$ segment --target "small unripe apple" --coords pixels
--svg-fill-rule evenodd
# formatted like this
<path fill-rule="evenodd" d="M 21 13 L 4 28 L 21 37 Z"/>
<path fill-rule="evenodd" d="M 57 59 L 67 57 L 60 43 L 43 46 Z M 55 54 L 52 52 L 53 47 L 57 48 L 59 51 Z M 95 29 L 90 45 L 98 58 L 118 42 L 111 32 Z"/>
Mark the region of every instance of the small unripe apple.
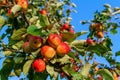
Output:
<path fill-rule="evenodd" d="M 46 66 L 45 62 L 41 59 L 38 59 L 34 60 L 34 61 L 32 65 L 32 69 L 33 68 L 35 72 L 43 72 L 45 70 Z"/>
<path fill-rule="evenodd" d="M 24 42 L 23 45 L 23 51 L 26 53 L 30 53 L 32 50 L 30 46 L 29 47 L 29 42 Z"/>
<path fill-rule="evenodd" d="M 96 34 L 96 37 L 99 38 L 103 38 L 104 37 L 104 33 L 102 31 L 98 31 Z"/>
<path fill-rule="evenodd" d="M 47 13 L 45 9 L 43 9 L 39 12 L 43 15 L 46 16 L 47 14 Z"/>
<path fill-rule="evenodd" d="M 15 2 L 17 2 L 17 4 L 19 4 L 22 8 L 23 10 L 27 10 L 28 8 L 28 0 L 19 0 Z"/>
<path fill-rule="evenodd" d="M 86 41 L 87 44 L 89 45 L 93 45 L 94 43 L 94 41 L 90 38 L 89 37 Z"/>
<path fill-rule="evenodd" d="M 54 49 L 55 48 L 50 47 L 52 46 L 44 45 L 41 49 L 41 55 L 44 56 L 45 59 L 47 60 L 51 59 L 55 56 L 56 52 Z"/>
<path fill-rule="evenodd" d="M 31 35 L 29 39 L 29 43 L 31 48 L 35 49 L 39 49 L 37 48 L 41 47 L 42 43 L 42 38 L 39 36 L 35 36 Z"/>
<path fill-rule="evenodd" d="M 94 30 L 101 31 L 103 30 L 103 27 L 101 23 L 92 23 L 90 26 L 90 30 Z"/>
<path fill-rule="evenodd" d="M 60 56 L 64 56 L 66 53 L 67 55 L 70 50 L 70 48 L 68 44 L 64 42 L 63 42 L 59 44 L 56 50 L 58 55 Z"/>
<path fill-rule="evenodd" d="M 62 42 L 61 37 L 57 34 L 51 34 L 48 36 L 48 40 L 47 40 L 49 45 L 54 48 L 58 48 L 56 47 Z"/>

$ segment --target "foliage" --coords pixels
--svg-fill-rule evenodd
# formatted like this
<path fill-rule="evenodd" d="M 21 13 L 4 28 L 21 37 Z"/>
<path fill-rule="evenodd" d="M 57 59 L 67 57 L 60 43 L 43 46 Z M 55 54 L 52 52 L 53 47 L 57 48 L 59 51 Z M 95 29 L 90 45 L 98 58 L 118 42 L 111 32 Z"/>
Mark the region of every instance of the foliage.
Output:
<path fill-rule="evenodd" d="M 119 14 L 120 12 L 120 8 L 113 8 L 108 4 L 104 5 L 105 9 L 100 12 L 96 11 L 94 15 L 94 19 L 86 21 L 81 21 L 84 25 L 88 23 L 90 24 L 88 38 L 90 38 L 92 42 L 87 42 L 86 40 L 82 40 L 76 39 L 79 37 L 87 33 L 87 31 L 75 32 L 74 31 L 72 26 L 71 21 L 70 13 L 75 11 L 74 8 L 76 5 L 69 0 L 0 0 L 0 32 L 5 28 L 3 27 L 7 26 L 6 33 L 2 33 L 2 35 L 0 35 L 0 50 L 2 51 L 1 55 L 4 55 L 0 58 L 2 59 L 6 59 L 3 61 L 2 67 L 0 71 L 0 79 L 3 80 L 8 80 L 8 77 L 13 76 L 21 77 L 22 72 L 27 80 L 46 80 L 49 75 L 51 79 L 58 79 L 59 73 L 61 78 L 65 78 L 71 80 L 100 80 L 97 76 L 101 76 L 103 80 L 118 80 L 118 76 L 120 75 L 120 62 L 116 62 L 112 57 L 113 57 L 112 50 L 112 45 L 113 45 L 111 40 L 107 33 L 115 34 L 119 31 L 116 30 L 120 27 L 118 23 L 114 19 L 114 15 Z M 58 55 L 57 49 L 55 48 L 56 53 L 54 57 L 47 59 L 41 54 L 41 50 L 42 46 L 47 45 L 51 46 L 48 41 L 48 36 L 51 34 L 56 34 L 60 36 L 61 41 L 65 43 L 69 46 L 70 50 L 63 56 Z M 32 66 L 32 64 L 37 58 L 43 59 L 46 65 L 46 69 L 42 72 L 35 72 L 35 71 Z M 40 45 L 36 44 L 38 42 L 32 43 L 35 44 L 39 47 L 35 49 L 34 49 L 30 47 L 32 45 L 27 46 L 23 46 L 25 42 L 30 42 L 29 40 L 31 35 L 34 36 L 41 37 L 42 39 Z M 103 57 L 109 62 L 110 66 L 107 66 L 104 64 L 97 63 L 95 60 L 95 54 L 99 57 Z M 5 44 L 3 40 L 7 37 L 9 43 Z M 119 51 L 115 53 L 115 57 L 120 56 L 120 51 Z M 115 75 L 113 74 L 117 74 L 117 79 L 115 79 Z M 65 24 L 68 25 L 66 30 Z M 57 44 L 57 42 L 55 42 L 51 44 Z M 47 12 L 42 12 L 42 10 L 44 10 Z M 47 56 L 49 56 L 52 54 L 46 53 L 50 55 Z"/>

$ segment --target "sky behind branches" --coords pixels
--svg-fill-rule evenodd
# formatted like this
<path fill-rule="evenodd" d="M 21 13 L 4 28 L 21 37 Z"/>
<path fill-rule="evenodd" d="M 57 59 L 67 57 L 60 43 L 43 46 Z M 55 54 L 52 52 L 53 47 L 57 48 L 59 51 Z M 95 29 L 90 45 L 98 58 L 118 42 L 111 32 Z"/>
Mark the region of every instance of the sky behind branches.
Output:
<path fill-rule="evenodd" d="M 94 12 L 98 10 L 99 11 L 103 10 L 104 9 L 103 5 L 106 3 L 110 4 L 112 8 L 113 7 L 117 7 L 116 6 L 120 7 L 120 0 L 71 0 L 71 2 L 75 3 L 77 7 L 74 9 L 78 12 L 77 13 L 73 13 L 71 14 L 72 20 L 71 24 L 73 25 L 76 32 L 84 30 L 88 31 L 89 25 L 82 25 L 80 24 L 80 20 L 89 20 L 93 19 L 94 15 Z M 112 50 L 113 48 L 112 52 L 115 53 L 115 52 L 120 50 L 120 28 L 118 34 L 114 35 L 110 35 L 111 40 L 112 38 L 113 45 Z M 97 57 L 98 59 L 97 61 L 102 63 L 106 63 L 107 65 L 107 61 L 103 58 L 103 60 L 100 59 L 102 58 Z M 16 77 L 13 77 L 9 78 L 9 80 L 18 80 L 20 79 Z M 87 37 L 87 35 L 85 35 L 78 38 L 79 39 L 86 39 Z M 118 61 L 120 61 L 120 57 L 112 57 L 114 58 Z M 3 58 L 0 62 L 1 65 L 2 65 Z M 1 35 L 1 31 L 0 33 Z M 1 66 L 0 67 L 1 69 Z"/>

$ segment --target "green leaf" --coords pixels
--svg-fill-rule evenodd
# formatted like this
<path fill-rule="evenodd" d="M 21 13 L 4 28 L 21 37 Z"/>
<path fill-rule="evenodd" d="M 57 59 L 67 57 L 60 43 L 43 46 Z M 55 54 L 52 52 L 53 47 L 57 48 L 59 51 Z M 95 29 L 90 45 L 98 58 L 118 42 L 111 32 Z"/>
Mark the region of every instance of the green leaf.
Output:
<path fill-rule="evenodd" d="M 12 46 L 13 49 L 20 50 L 21 49 L 24 42 L 22 40 L 13 45 Z"/>
<path fill-rule="evenodd" d="M 102 69 L 100 70 L 96 73 L 102 75 L 105 80 L 114 80 L 112 73 L 108 70 L 106 69 Z"/>
<path fill-rule="evenodd" d="M 16 64 L 21 63 L 22 63 L 25 58 L 23 57 L 14 57 L 13 60 L 14 60 Z"/>
<path fill-rule="evenodd" d="M 72 75 L 74 80 L 84 80 L 83 74 L 82 76 L 80 73 L 75 73 L 73 74 Z"/>
<path fill-rule="evenodd" d="M 26 62 L 23 67 L 23 71 L 24 75 L 28 75 L 26 74 L 28 73 L 30 68 L 33 61 L 34 60 L 30 60 L 26 61 Z"/>
<path fill-rule="evenodd" d="M 5 22 L 5 18 L 4 20 L 3 16 L 0 16 L 0 31 Z"/>
<path fill-rule="evenodd" d="M 27 29 L 27 33 L 37 36 L 40 36 L 42 34 L 42 30 L 38 28 L 38 27 L 34 25 L 30 25 Z"/>
<path fill-rule="evenodd" d="M 117 68 L 115 68 L 115 72 L 119 75 L 120 75 L 120 69 Z M 120 66 L 118 67 L 120 68 Z"/>
<path fill-rule="evenodd" d="M 54 67 L 49 65 L 46 65 L 46 69 L 47 71 L 50 75 L 51 76 L 56 80 L 58 76 L 58 72 L 56 72 L 54 71 Z"/>
<path fill-rule="evenodd" d="M 113 29 L 110 30 L 110 33 L 115 35 L 115 33 L 116 35 L 118 31 L 117 30 L 113 28 Z"/>
<path fill-rule="evenodd" d="M 81 36 L 88 33 L 86 32 L 88 31 L 83 31 L 75 33 L 76 37 L 76 38 Z"/>
<path fill-rule="evenodd" d="M 25 28 L 21 28 L 13 32 L 12 36 L 11 37 L 12 40 L 21 40 L 23 35 L 26 33 L 26 29 Z"/>
<path fill-rule="evenodd" d="M 19 5 L 14 5 L 12 8 L 12 12 L 15 14 L 19 11 L 21 10 L 21 6 Z"/>
<path fill-rule="evenodd" d="M 115 54 L 115 56 L 120 56 L 120 51 L 117 51 Z"/>
<path fill-rule="evenodd" d="M 76 38 L 75 34 L 68 32 L 62 32 L 62 39 L 65 41 L 71 42 L 76 39 Z"/>
<path fill-rule="evenodd" d="M 66 55 L 61 58 L 57 59 L 57 62 L 60 62 L 60 64 L 64 64 L 69 63 L 70 57 L 67 55 Z"/>
<path fill-rule="evenodd" d="M 3 63 L 3 64 L 2 68 L 0 72 L 1 76 L 1 80 L 8 80 L 9 75 L 11 72 L 14 66 L 14 62 L 12 58 L 6 58 Z"/>
<path fill-rule="evenodd" d="M 82 69 L 80 73 L 82 73 L 80 74 L 86 77 L 90 74 L 89 73 L 91 66 L 89 63 L 86 63 L 86 64 Z"/>
<path fill-rule="evenodd" d="M 87 50 L 91 52 L 94 52 L 98 55 L 102 54 L 107 52 L 108 50 L 106 47 L 101 44 L 95 44 L 97 45 L 92 45 L 88 46 Z"/>
<path fill-rule="evenodd" d="M 47 16 L 42 15 L 42 18 L 46 26 L 50 25 L 50 23 Z"/>

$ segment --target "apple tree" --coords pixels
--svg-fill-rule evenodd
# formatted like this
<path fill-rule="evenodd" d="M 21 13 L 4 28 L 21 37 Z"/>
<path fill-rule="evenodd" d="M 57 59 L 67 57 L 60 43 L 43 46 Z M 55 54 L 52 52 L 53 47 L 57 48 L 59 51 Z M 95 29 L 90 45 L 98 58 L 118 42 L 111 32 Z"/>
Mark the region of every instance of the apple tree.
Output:
<path fill-rule="evenodd" d="M 69 80 L 118 80 L 120 73 L 120 63 L 113 59 L 112 46 L 113 44 L 109 36 L 111 34 L 117 34 L 119 26 L 119 22 L 117 22 L 117 18 L 114 16 L 120 13 L 120 8 L 118 7 L 113 8 L 108 4 L 104 5 L 105 9 L 100 12 L 96 11 L 94 14 L 94 18 L 90 20 L 82 20 L 80 23 L 84 25 L 89 24 L 89 31 L 83 31 L 75 32 L 72 23 L 71 25 L 71 20 L 70 13 L 75 11 L 74 9 L 76 5 L 69 0 L 0 0 L 0 34 L 1 32 L 0 39 L 0 59 L 4 61 L 2 63 L 2 67 L 0 70 L 0 80 L 8 80 L 8 77 L 15 76 L 20 77 L 23 72 L 25 79 L 32 80 L 46 80 L 48 76 L 52 79 L 56 80 L 60 78 L 65 78 Z M 108 62 L 110 66 L 97 62 L 95 56 L 101 57 L 105 58 Z M 87 39 L 83 40 L 77 39 L 82 35 L 86 35 L 88 32 Z M 115 52 L 115 57 L 120 56 L 120 51 Z M 7 43 L 4 43 L 6 39 Z"/>

